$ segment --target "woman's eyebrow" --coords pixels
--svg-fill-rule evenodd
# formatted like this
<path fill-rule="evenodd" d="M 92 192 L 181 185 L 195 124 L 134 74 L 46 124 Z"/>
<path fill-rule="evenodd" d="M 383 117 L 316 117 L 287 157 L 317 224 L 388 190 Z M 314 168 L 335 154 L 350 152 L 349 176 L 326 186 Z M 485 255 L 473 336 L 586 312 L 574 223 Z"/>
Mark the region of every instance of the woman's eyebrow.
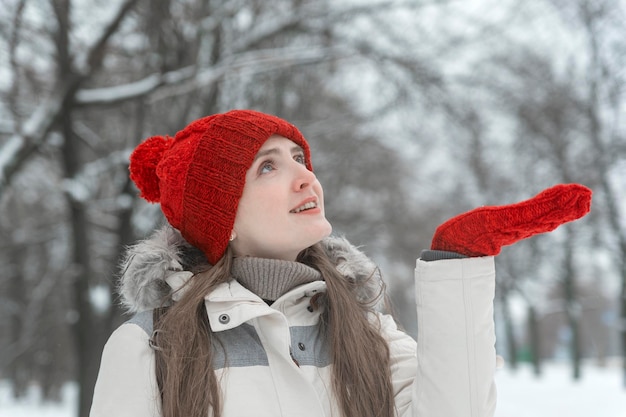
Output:
<path fill-rule="evenodd" d="M 273 155 L 280 154 L 280 149 L 278 148 L 272 148 L 261 151 L 259 151 L 256 155 L 254 159 L 254 161 L 255 161 L 262 157 L 269 155 Z M 293 154 L 300 153 L 304 152 L 302 147 L 298 145 L 296 145 L 291 148 L 291 153 Z"/>
<path fill-rule="evenodd" d="M 280 152 L 278 148 L 271 148 L 261 151 L 259 151 L 254 158 L 254 161 L 258 160 L 258 159 L 268 155 L 277 154 L 281 153 Z"/>

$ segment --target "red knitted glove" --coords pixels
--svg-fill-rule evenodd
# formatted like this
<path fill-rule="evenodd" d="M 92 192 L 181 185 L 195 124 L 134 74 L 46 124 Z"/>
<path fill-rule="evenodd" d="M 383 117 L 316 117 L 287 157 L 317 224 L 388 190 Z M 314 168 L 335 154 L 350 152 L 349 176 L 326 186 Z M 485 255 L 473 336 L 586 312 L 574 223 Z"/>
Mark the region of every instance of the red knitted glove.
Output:
<path fill-rule="evenodd" d="M 531 199 L 509 205 L 480 207 L 455 217 L 445 222 L 436 229 L 430 249 L 454 252 L 468 256 L 493 256 L 499 253 L 502 246 L 509 245 L 536 234 L 552 231 L 560 225 L 580 218 L 589 212 L 592 192 L 587 187 L 577 184 L 560 184 L 545 190 Z"/>

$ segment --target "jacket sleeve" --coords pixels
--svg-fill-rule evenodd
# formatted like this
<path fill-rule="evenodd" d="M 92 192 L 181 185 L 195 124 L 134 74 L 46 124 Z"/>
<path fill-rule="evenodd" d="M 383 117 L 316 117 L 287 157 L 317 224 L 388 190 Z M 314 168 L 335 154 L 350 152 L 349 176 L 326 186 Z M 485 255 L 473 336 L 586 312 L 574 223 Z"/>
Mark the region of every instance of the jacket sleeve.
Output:
<path fill-rule="evenodd" d="M 493 256 L 428 262 L 418 260 L 415 272 L 418 327 L 417 344 L 393 326 L 383 325 L 391 349 L 391 369 L 398 415 L 420 417 L 489 417 L 495 414 L 496 393 L 494 379 L 496 364 L 493 306 L 495 287 L 495 272 Z"/>
<path fill-rule="evenodd" d="M 149 338 L 145 331 L 137 324 L 127 323 L 122 325 L 111 335 L 104 348 L 89 417 L 151 417 L 160 415 L 160 399 L 156 382 L 154 364 L 154 355 L 149 345 Z"/>

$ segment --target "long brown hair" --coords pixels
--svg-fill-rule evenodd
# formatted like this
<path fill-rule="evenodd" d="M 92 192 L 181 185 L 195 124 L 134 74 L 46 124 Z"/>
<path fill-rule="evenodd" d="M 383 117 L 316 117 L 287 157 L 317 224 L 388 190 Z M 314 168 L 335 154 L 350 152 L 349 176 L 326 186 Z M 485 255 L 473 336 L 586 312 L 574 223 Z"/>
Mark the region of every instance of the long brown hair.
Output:
<path fill-rule="evenodd" d="M 389 417 L 393 416 L 394 406 L 390 370 L 389 347 L 381 335 L 372 314 L 374 300 L 359 300 L 354 293 L 354 287 L 363 283 L 352 282 L 341 276 L 319 242 L 302 252 L 297 260 L 320 271 L 327 285 L 324 303 L 325 307 L 320 319 L 320 326 L 328 339 L 333 367 L 332 385 L 344 417 L 362 417 L 366 416 Z M 157 366 L 163 386 L 162 393 L 162 417 L 186 416 L 191 417 L 206 417 L 209 409 L 215 417 L 221 416 L 221 392 L 212 364 L 212 335 L 204 306 L 204 297 L 218 285 L 231 279 L 230 270 L 233 255 L 230 248 L 215 266 L 194 276 L 181 299 L 170 307 L 160 323 L 154 342 L 159 351 L 157 356 L 162 362 Z"/>

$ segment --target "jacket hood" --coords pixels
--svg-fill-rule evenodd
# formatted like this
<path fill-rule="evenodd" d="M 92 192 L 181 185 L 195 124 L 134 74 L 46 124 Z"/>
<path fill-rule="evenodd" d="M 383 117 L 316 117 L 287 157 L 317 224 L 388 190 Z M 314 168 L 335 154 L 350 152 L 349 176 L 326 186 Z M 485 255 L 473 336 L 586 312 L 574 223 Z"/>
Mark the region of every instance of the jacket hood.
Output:
<path fill-rule="evenodd" d="M 168 303 L 171 299 L 172 288 L 168 284 L 166 280 L 176 274 L 184 271 L 197 272 L 211 267 L 203 253 L 191 245 L 183 238 L 178 230 L 167 224 L 149 237 L 129 247 L 121 264 L 121 276 L 118 289 L 123 306 L 131 313 L 153 309 L 162 306 L 164 299 Z M 321 241 L 323 247 L 342 276 L 353 284 L 355 297 L 361 301 L 374 303 L 375 309 L 384 310 L 384 285 L 377 265 L 356 247 L 342 237 L 331 236 Z"/>

